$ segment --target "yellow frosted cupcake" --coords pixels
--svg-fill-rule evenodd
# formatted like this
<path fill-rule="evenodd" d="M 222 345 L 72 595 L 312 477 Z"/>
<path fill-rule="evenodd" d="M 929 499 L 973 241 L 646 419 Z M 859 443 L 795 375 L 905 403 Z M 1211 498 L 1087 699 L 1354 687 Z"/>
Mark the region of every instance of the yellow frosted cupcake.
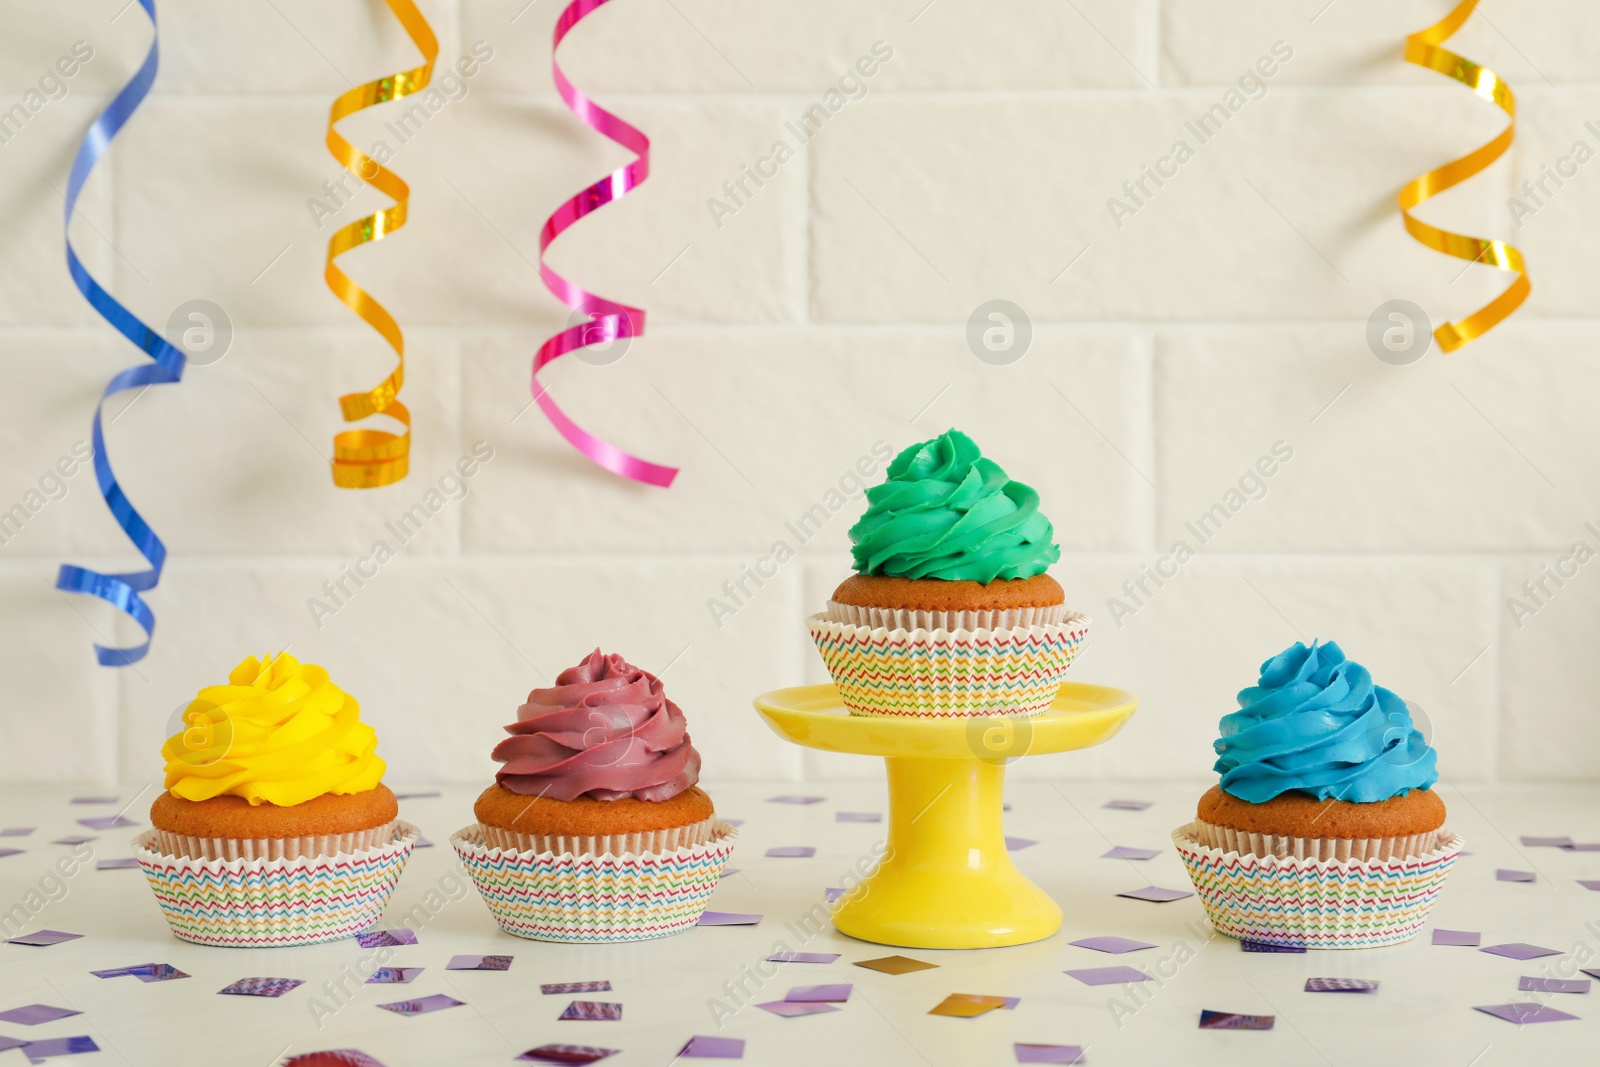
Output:
<path fill-rule="evenodd" d="M 330 680 L 327 671 L 283 653 L 264 661 L 249 657 L 232 670 L 228 684 L 203 688 L 182 714 L 182 728 L 163 745 L 166 789 L 151 806 L 152 829 L 137 839 L 138 858 L 175 933 L 185 940 L 221 945 L 302 944 L 350 935 L 377 921 L 417 837 L 416 828 L 397 820 L 397 801 L 380 780 L 385 769 L 372 728 L 360 721 L 359 704 Z"/>

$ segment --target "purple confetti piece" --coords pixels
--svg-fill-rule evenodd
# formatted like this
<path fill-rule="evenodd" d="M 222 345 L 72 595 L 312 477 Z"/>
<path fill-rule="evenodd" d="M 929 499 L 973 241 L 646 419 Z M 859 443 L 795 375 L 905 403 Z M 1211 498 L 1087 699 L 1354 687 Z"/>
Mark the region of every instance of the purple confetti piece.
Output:
<path fill-rule="evenodd" d="M 1252 1015 L 1220 1012 L 1202 1009 L 1198 1028 L 1212 1029 L 1272 1030 L 1275 1022 L 1275 1015 Z"/>
<path fill-rule="evenodd" d="M 735 867 L 725 866 L 719 874 L 719 881 L 724 878 L 726 878 L 739 873 L 740 869 Z"/>
<path fill-rule="evenodd" d="M 516 1060 L 546 1063 L 582 1065 L 592 1063 L 615 1054 L 619 1050 L 572 1044 L 546 1044 L 522 1053 Z"/>
<path fill-rule="evenodd" d="M 71 1055 L 100 1051 L 99 1047 L 89 1035 L 55 1038 L 29 1042 L 23 1046 L 23 1051 L 31 1064 L 39 1064 L 52 1057 Z"/>
<path fill-rule="evenodd" d="M 31 835 L 35 831 L 36 827 L 12 827 L 10 828 L 0 829 L 0 837 L 23 837 Z"/>
<path fill-rule="evenodd" d="M 388 947 L 419 944 L 415 931 L 404 928 L 369 930 L 354 935 L 359 945 L 363 948 Z"/>
<path fill-rule="evenodd" d="M 882 821 L 882 814 L 877 812 L 849 812 L 841 811 L 836 813 L 836 821 L 842 823 L 878 823 Z"/>
<path fill-rule="evenodd" d="M 1040 1044 L 1014 1043 L 1014 1050 L 1017 1062 L 1022 1063 L 1064 1065 L 1073 1065 L 1085 1063 L 1082 1046 Z"/>
<path fill-rule="evenodd" d="M 189 978 L 189 974 L 178 969 L 171 964 L 153 963 L 127 969 L 127 974 L 137 978 L 143 983 Z"/>
<path fill-rule="evenodd" d="M 796 1017 L 838 1011 L 841 1010 L 833 1004 L 821 1002 L 798 1002 L 785 1000 L 756 1004 L 757 1007 L 782 1017 Z"/>
<path fill-rule="evenodd" d="M 0 1051 L 7 1051 L 11 1049 L 23 1047 L 29 1043 L 27 1041 L 7 1036 L 0 1035 Z"/>
<path fill-rule="evenodd" d="M 1579 879 L 1578 884 L 1591 891 L 1600 891 L 1600 880 L 1587 880 Z"/>
<path fill-rule="evenodd" d="M 1524 943 L 1509 943 L 1480 948 L 1481 952 L 1492 954 L 1521 961 L 1547 956 L 1563 954 L 1560 950 L 1551 949 Z"/>
<path fill-rule="evenodd" d="M 96 870 L 135 869 L 139 867 L 139 861 L 133 857 L 115 857 L 117 858 L 101 859 L 96 861 Z"/>
<path fill-rule="evenodd" d="M 507 955 L 454 955 L 446 965 L 446 970 L 473 970 L 508 971 L 513 961 L 513 956 Z"/>
<path fill-rule="evenodd" d="M 1592 982 L 1587 979 L 1564 979 L 1526 976 L 1522 976 L 1519 981 L 1519 991 L 1578 994 L 1589 994 Z"/>
<path fill-rule="evenodd" d="M 1504 882 L 1530 883 L 1536 881 L 1536 876 L 1534 872 L 1509 869 L 1497 869 L 1496 874 L 1496 880 Z"/>
<path fill-rule="evenodd" d="M 1151 885 L 1140 889 L 1120 893 L 1116 896 L 1159 903 L 1173 901 L 1193 896 L 1192 892 L 1181 890 L 1163 888 Z"/>
<path fill-rule="evenodd" d="M 35 1004 L 0 1012 L 0 1021 L 30 1026 L 36 1025 L 80 1014 L 77 1010 L 56 1007 L 40 1004 Z"/>
<path fill-rule="evenodd" d="M 1523 846 L 1530 847 L 1548 847 L 1567 848 L 1573 846 L 1573 839 L 1569 836 L 1561 836 L 1543 837 L 1523 835 L 1520 839 Z"/>
<path fill-rule="evenodd" d="M 71 798 L 69 803 L 74 805 L 85 804 L 116 804 L 120 798 L 116 796 L 97 796 L 80 796 Z"/>
<path fill-rule="evenodd" d="M 419 966 L 409 967 L 378 967 L 367 980 L 365 984 L 408 984 L 423 972 L 424 968 Z"/>
<path fill-rule="evenodd" d="M 441 797 L 441 793 L 436 790 L 432 791 L 418 791 L 395 793 L 394 795 L 396 800 L 433 798 Z"/>
<path fill-rule="evenodd" d="M 352 1067 L 386 1067 L 375 1058 L 357 1049 L 336 1049 L 310 1052 L 293 1056 L 284 1062 L 284 1067 Z"/>
<path fill-rule="evenodd" d="M 53 844 L 72 846 L 92 842 L 99 839 L 97 836 L 85 835 L 70 835 L 50 842 Z"/>
<path fill-rule="evenodd" d="M 419 834 L 413 846 L 414 849 L 419 848 L 434 847 L 434 842 Z"/>
<path fill-rule="evenodd" d="M 1116 846 L 1106 853 L 1102 854 L 1101 858 L 1124 860 L 1141 861 L 1152 859 L 1160 854 L 1161 849 L 1150 849 L 1122 846 Z"/>
<path fill-rule="evenodd" d="M 1573 843 L 1560 846 L 1563 851 L 1574 852 L 1583 852 L 1600 851 L 1600 843 Z"/>
<path fill-rule="evenodd" d="M 1475 1010 L 1521 1025 L 1526 1024 L 1556 1021 L 1575 1020 L 1577 1016 L 1542 1005 L 1533 1003 L 1510 1003 L 1501 1005 L 1473 1006 Z"/>
<path fill-rule="evenodd" d="M 1154 944 L 1121 937 L 1108 935 L 1088 938 L 1070 942 L 1071 945 L 1102 952 L 1118 954 L 1158 947 Z"/>
<path fill-rule="evenodd" d="M 1307 992 L 1344 993 L 1361 993 L 1376 992 L 1379 987 L 1379 981 L 1366 979 L 1338 978 L 1308 978 L 1303 989 Z"/>
<path fill-rule="evenodd" d="M 797 805 L 809 805 L 822 802 L 827 798 L 820 796 L 792 795 L 785 795 L 768 798 L 767 803 L 775 803 Z"/>
<path fill-rule="evenodd" d="M 1005 846 L 1008 851 L 1019 851 L 1037 845 L 1039 841 L 1020 837 L 1006 836 L 1004 839 Z"/>
<path fill-rule="evenodd" d="M 1587 974 L 1594 978 L 1600 978 L 1600 968 L 1581 968 L 1581 973 Z"/>
<path fill-rule="evenodd" d="M 413 1016 L 465 1005 L 465 1003 L 443 994 L 434 994 L 428 996 L 376 1005 L 381 1009 L 405 1016 Z"/>
<path fill-rule="evenodd" d="M 1481 944 L 1481 934 L 1477 932 L 1451 930 L 1436 928 L 1432 932 L 1432 944 L 1437 945 L 1453 946 L 1476 947 Z"/>
<path fill-rule="evenodd" d="M 588 981 L 542 984 L 540 988 L 543 995 L 553 995 L 592 992 L 611 991 L 613 987 L 609 980 L 592 980 Z"/>
<path fill-rule="evenodd" d="M 42 947 L 53 945 L 80 938 L 85 935 L 52 930 L 41 930 L 30 934 L 21 935 L 9 939 L 7 943 Z"/>
<path fill-rule="evenodd" d="M 581 1001 L 576 1000 L 569 1003 L 557 1020 L 596 1021 L 620 1021 L 622 1017 L 623 1005 L 619 1003 L 609 1002 Z"/>
<path fill-rule="evenodd" d="M 767 849 L 765 856 L 771 858 L 809 858 L 814 856 L 816 851 L 815 847 L 809 846 L 780 846 Z"/>
<path fill-rule="evenodd" d="M 1002 999 L 1006 1002 L 1002 1006 L 1003 1010 L 1014 1010 L 1020 1002 L 1021 997 L 1006 997 Z"/>
<path fill-rule="evenodd" d="M 825 899 L 827 903 L 835 903 L 844 893 L 844 889 L 837 887 L 827 887 L 825 890 Z"/>
<path fill-rule="evenodd" d="M 23 854 L 25 850 L 13 848 L 0 848 L 0 858 L 16 855 Z"/>
<path fill-rule="evenodd" d="M 115 815 L 82 819 L 76 820 L 79 824 L 91 829 L 102 830 L 107 830 L 138 825 L 134 820 L 128 819 L 122 815 Z"/>
<path fill-rule="evenodd" d="M 1143 811 L 1152 806 L 1152 802 L 1139 800 L 1112 800 L 1103 805 L 1103 809 L 1134 811 Z"/>
<path fill-rule="evenodd" d="M 828 964 L 840 959 L 840 954 L 831 953 L 793 952 L 781 951 L 767 956 L 766 961 L 778 962 Z"/>
<path fill-rule="evenodd" d="M 854 987 L 848 983 L 837 983 L 794 987 L 783 999 L 793 1002 L 826 1002 L 830 1003 L 847 1002 Z"/>
<path fill-rule="evenodd" d="M 745 820 L 741 818 L 725 817 L 720 820 L 734 827 L 742 826 L 744 824 Z"/>
<path fill-rule="evenodd" d="M 303 980 L 280 978 L 259 977 L 240 979 L 218 991 L 219 995 L 255 996 L 273 998 L 279 997 L 303 984 Z"/>
<path fill-rule="evenodd" d="M 1002 812 L 1010 812 L 1012 809 L 1012 805 L 1008 802 L 1003 802 L 1002 807 Z"/>
<path fill-rule="evenodd" d="M 1136 968 L 1123 965 L 1095 968 L 1067 970 L 1064 973 L 1087 985 L 1094 986 L 1134 982 L 1150 981 L 1152 977 Z"/>
<path fill-rule="evenodd" d="M 678 1055 L 684 1058 L 722 1058 L 741 1059 L 744 1053 L 745 1043 L 744 1039 L 697 1035 L 690 1038 Z"/>
<path fill-rule="evenodd" d="M 730 913 L 708 910 L 703 913 L 695 925 L 702 926 L 756 925 L 762 920 L 763 914 Z"/>
<path fill-rule="evenodd" d="M 1249 939 L 1240 939 L 1240 947 L 1243 952 L 1304 954 L 1306 950 L 1305 946 L 1286 944 L 1279 944 Z"/>

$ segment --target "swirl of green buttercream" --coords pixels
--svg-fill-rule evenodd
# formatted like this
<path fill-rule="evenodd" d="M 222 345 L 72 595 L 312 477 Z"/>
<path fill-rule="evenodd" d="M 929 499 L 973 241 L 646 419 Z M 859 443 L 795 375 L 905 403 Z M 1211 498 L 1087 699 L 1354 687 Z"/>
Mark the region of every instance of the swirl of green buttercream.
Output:
<path fill-rule="evenodd" d="M 868 509 L 849 532 L 856 570 L 861 574 L 987 582 L 1036 576 L 1061 557 L 1050 521 L 1038 511 L 1039 495 L 1028 486 L 1010 479 L 997 463 L 983 457 L 974 441 L 954 428 L 936 438 L 906 448 L 889 465 L 885 483 L 866 489 Z"/>

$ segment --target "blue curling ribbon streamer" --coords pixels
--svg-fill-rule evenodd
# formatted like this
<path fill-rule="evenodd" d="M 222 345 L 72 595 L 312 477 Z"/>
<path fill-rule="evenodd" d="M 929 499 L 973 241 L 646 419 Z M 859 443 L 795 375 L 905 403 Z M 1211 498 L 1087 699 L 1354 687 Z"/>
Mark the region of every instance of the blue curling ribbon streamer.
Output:
<path fill-rule="evenodd" d="M 90 595 L 109 602 L 137 622 L 145 632 L 145 640 L 134 648 L 118 649 L 96 644 L 98 662 L 105 666 L 127 666 L 145 657 L 156 619 L 140 593 L 156 587 L 167 555 L 164 544 L 133 506 L 117 482 L 107 458 L 102 427 L 102 412 L 106 399 L 122 391 L 180 381 L 186 364 L 185 354 L 137 318 L 102 287 L 81 263 L 67 234 L 66 243 L 67 267 L 77 288 L 100 315 L 153 361 L 122 371 L 110 380 L 94 413 L 92 428 L 93 460 L 98 486 L 115 520 L 150 565 L 148 570 L 117 574 L 106 574 L 64 563 L 57 576 L 56 589 Z M 90 127 L 73 162 L 65 198 L 64 226 L 69 227 L 82 186 L 110 143 L 148 94 L 159 67 L 159 39 L 154 0 L 137 0 L 151 21 L 154 35 L 144 63 Z"/>

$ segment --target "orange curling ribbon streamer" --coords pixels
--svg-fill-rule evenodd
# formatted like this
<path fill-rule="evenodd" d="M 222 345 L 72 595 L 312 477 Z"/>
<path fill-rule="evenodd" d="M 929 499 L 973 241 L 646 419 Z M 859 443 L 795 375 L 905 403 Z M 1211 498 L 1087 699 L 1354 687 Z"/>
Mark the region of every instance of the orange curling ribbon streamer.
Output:
<path fill-rule="evenodd" d="M 1442 351 L 1449 353 L 1478 338 L 1514 312 L 1532 291 L 1521 252 L 1509 244 L 1449 232 L 1420 221 L 1409 212 L 1423 202 L 1481 172 L 1502 156 L 1513 142 L 1515 130 L 1515 97 L 1509 87 L 1492 71 L 1440 46 L 1468 20 L 1479 0 L 1463 0 L 1441 22 L 1407 37 L 1405 60 L 1443 74 L 1471 88 L 1476 95 L 1499 106 L 1511 120 L 1496 138 L 1469 154 L 1418 177 L 1401 189 L 1399 201 L 1406 229 L 1417 241 L 1432 249 L 1469 262 L 1481 262 L 1519 276 L 1501 295 L 1463 320 L 1441 324 L 1433 333 Z"/>
<path fill-rule="evenodd" d="M 353 282 L 334 262 L 337 257 L 357 246 L 382 239 L 405 224 L 410 187 L 396 175 L 351 145 L 334 127 L 338 121 L 360 110 L 413 94 L 427 88 L 440 47 L 432 29 L 411 0 L 385 0 L 425 59 L 422 66 L 361 85 L 339 96 L 331 107 L 326 143 L 335 159 L 362 181 L 392 198 L 394 205 L 345 226 L 333 235 L 328 246 L 325 281 L 336 296 L 387 340 L 397 356 L 397 364 L 390 376 L 370 392 L 349 394 L 339 398 L 344 422 L 354 422 L 381 413 L 405 427 L 401 433 L 375 429 L 347 429 L 335 435 L 332 471 L 336 486 L 347 488 L 375 488 L 401 480 L 409 469 L 410 413 L 398 397 L 404 381 L 404 344 L 401 329 L 386 309 Z"/>

